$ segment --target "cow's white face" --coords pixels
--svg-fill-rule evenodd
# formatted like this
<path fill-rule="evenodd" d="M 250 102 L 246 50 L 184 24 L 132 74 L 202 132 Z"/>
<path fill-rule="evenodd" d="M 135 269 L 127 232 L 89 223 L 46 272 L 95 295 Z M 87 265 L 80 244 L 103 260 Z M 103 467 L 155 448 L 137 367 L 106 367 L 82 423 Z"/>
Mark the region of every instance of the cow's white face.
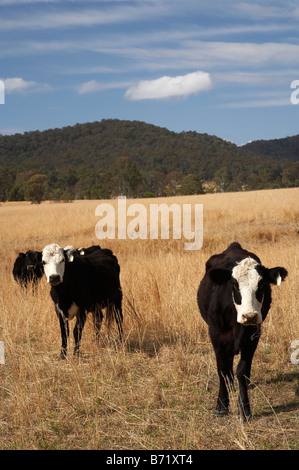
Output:
<path fill-rule="evenodd" d="M 243 259 L 234 266 L 232 270 L 228 268 L 213 268 L 209 270 L 209 275 L 213 283 L 220 285 L 225 285 L 227 290 L 231 296 L 237 313 L 237 322 L 246 325 L 256 325 L 262 323 L 263 319 L 262 312 L 262 308 L 265 296 L 265 302 L 269 304 L 267 310 L 268 312 L 271 301 L 271 291 L 270 284 L 279 285 L 284 281 L 288 274 L 287 270 L 283 267 L 266 268 L 250 256 Z"/>
<path fill-rule="evenodd" d="M 232 271 L 232 275 L 231 279 L 233 287 L 233 299 L 237 314 L 237 322 L 245 325 L 258 324 L 262 323 L 262 317 L 261 310 L 263 299 L 263 292 L 261 287 L 262 277 L 256 268 L 258 265 L 257 261 L 250 257 L 244 259 L 235 266 Z"/>
<path fill-rule="evenodd" d="M 48 282 L 53 286 L 60 284 L 63 280 L 64 273 L 65 267 L 65 256 L 63 248 L 56 244 L 50 244 L 45 247 L 42 252 L 42 259 L 44 271 Z"/>

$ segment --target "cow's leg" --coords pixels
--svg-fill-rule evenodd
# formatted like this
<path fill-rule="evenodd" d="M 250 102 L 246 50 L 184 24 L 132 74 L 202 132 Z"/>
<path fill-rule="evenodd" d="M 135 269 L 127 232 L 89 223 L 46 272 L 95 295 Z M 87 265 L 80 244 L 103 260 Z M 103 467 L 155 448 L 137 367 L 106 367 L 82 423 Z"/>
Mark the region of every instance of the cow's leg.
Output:
<path fill-rule="evenodd" d="M 226 343 L 220 343 L 215 339 L 211 338 L 214 347 L 216 358 L 218 375 L 219 377 L 219 389 L 216 408 L 215 412 L 215 416 L 223 416 L 228 414 L 229 408 L 229 391 L 230 387 L 233 388 L 233 363 L 234 355 L 232 347 Z"/>
<path fill-rule="evenodd" d="M 96 306 L 94 311 L 92 313 L 94 329 L 96 342 L 98 343 L 99 341 L 99 336 L 102 323 L 103 315 L 102 311 L 99 306 Z"/>
<path fill-rule="evenodd" d="M 55 306 L 55 310 L 59 320 L 61 333 L 61 348 L 60 359 L 65 359 L 67 355 L 67 338 L 69 335 L 69 328 L 68 321 L 67 317 L 63 314 L 62 310 L 56 305 Z"/>
<path fill-rule="evenodd" d="M 223 351 L 223 355 L 220 350 L 216 356 L 219 381 L 220 382 L 215 415 L 218 416 L 223 416 L 229 413 L 229 392 L 230 388 L 233 388 L 233 356 L 229 357 L 226 356 L 227 351 Z"/>
<path fill-rule="evenodd" d="M 239 384 L 239 404 L 241 416 L 244 421 L 248 421 L 252 418 L 249 399 L 248 394 L 248 386 L 250 382 L 250 377 L 252 360 L 258 343 L 259 337 L 252 340 L 248 337 L 247 341 L 241 347 L 241 357 L 237 367 L 237 376 Z"/>
<path fill-rule="evenodd" d="M 80 308 L 78 313 L 77 315 L 76 322 L 73 333 L 75 343 L 74 352 L 74 356 L 79 356 L 80 343 L 82 335 L 82 333 L 86 320 L 86 314 L 85 309 Z"/>

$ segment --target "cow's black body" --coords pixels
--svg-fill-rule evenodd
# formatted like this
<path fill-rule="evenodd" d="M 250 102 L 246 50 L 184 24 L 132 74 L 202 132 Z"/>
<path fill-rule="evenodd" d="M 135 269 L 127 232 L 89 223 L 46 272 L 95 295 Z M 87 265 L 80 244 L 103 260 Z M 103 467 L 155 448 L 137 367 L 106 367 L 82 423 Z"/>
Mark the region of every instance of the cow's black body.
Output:
<path fill-rule="evenodd" d="M 91 246 L 86 248 L 82 247 L 78 249 L 77 250 L 78 254 L 86 256 L 101 250 L 105 250 L 106 249 L 102 249 L 99 245 L 93 245 Z"/>
<path fill-rule="evenodd" d="M 224 252 L 213 256 L 206 262 L 206 272 L 200 284 L 197 295 L 197 300 L 200 311 L 203 318 L 209 326 L 209 335 L 215 351 L 220 384 L 216 410 L 216 415 L 223 415 L 228 413 L 229 399 L 228 390 L 233 381 L 233 361 L 236 354 L 240 353 L 241 357 L 237 367 L 237 376 L 239 383 L 239 405 L 244 419 L 251 419 L 251 414 L 247 388 L 249 383 L 252 360 L 259 341 L 260 331 L 260 325 L 248 326 L 237 322 L 237 315 L 233 300 L 232 289 L 232 280 L 225 273 L 231 272 L 234 266 L 245 258 L 250 257 L 257 261 L 260 271 L 264 273 L 262 282 L 263 296 L 261 311 L 263 322 L 266 317 L 271 305 L 271 275 L 279 273 L 283 281 L 288 272 L 283 268 L 274 268 L 270 270 L 261 266 L 261 262 L 256 255 L 245 250 L 237 243 L 232 243 Z"/>
<path fill-rule="evenodd" d="M 107 320 L 115 319 L 118 326 L 120 340 L 122 337 L 122 323 L 123 319 L 122 310 L 122 294 L 119 276 L 120 270 L 117 259 L 113 254 L 111 250 L 105 249 L 101 249 L 95 251 L 89 255 L 75 255 L 71 262 L 66 259 L 65 264 L 65 270 L 62 282 L 56 286 L 52 286 L 50 294 L 55 304 L 55 309 L 59 319 L 60 323 L 62 343 L 61 354 L 61 358 L 65 358 L 67 351 L 67 337 L 69 333 L 68 323 L 69 315 L 69 310 L 74 303 L 78 308 L 76 316 L 76 324 L 74 330 L 75 347 L 74 354 L 78 354 L 82 332 L 86 319 L 86 313 L 90 311 L 93 315 L 96 336 L 98 337 L 103 317 L 102 309 L 106 308 Z"/>
<path fill-rule="evenodd" d="M 37 285 L 39 281 L 43 275 L 43 268 L 41 256 L 41 252 L 30 250 L 25 253 L 21 252 L 16 259 L 13 268 L 13 276 L 16 281 L 20 283 L 23 287 L 27 287 L 29 283 L 33 282 L 33 285 Z"/>

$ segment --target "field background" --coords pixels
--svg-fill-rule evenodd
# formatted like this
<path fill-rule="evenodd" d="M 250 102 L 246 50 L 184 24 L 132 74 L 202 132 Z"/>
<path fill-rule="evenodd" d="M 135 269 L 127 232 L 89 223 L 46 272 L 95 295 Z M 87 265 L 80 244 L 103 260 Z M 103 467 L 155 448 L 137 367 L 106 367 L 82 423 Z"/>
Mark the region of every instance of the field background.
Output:
<path fill-rule="evenodd" d="M 152 203 L 202 203 L 204 208 L 204 237 L 202 250 L 186 252 L 183 248 L 184 240 L 97 240 L 95 236 L 95 209 L 101 201 L 76 201 L 72 203 L 43 203 L 37 206 L 26 203 L 5 203 L 0 206 L 1 233 L 0 338 L 5 343 L 5 365 L 0 365 L 0 449 L 147 449 L 151 450 L 236 449 L 299 449 L 298 415 L 299 398 L 298 367 L 290 362 L 292 340 L 299 340 L 298 313 L 298 250 L 299 190 L 294 188 L 240 193 L 210 194 L 175 198 L 126 201 L 128 206 L 131 202 Z M 196 292 L 209 256 L 226 248 L 233 241 L 238 241 L 247 249 L 256 253 L 266 267 L 285 266 L 289 273 L 287 280 L 279 287 L 272 287 L 273 298 L 272 307 L 262 329 L 262 334 L 252 367 L 253 388 L 250 392 L 253 416 L 252 422 L 245 425 L 239 422 L 236 405 L 237 393 L 232 392 L 230 416 L 216 420 L 213 415 L 218 389 L 218 379 L 213 351 L 208 337 L 206 325 L 201 318 L 196 303 Z M 58 361 L 60 346 L 60 329 L 45 277 L 35 292 L 22 290 L 12 278 L 13 263 L 19 251 L 42 248 L 52 242 L 79 247 L 98 243 L 113 250 L 121 265 L 121 281 L 124 297 L 124 346 L 118 346 L 116 328 L 107 329 L 103 324 L 99 347 L 94 344 L 92 321 L 88 319 L 84 331 L 81 345 L 82 357 L 78 360 L 72 357 L 73 340 L 71 332 L 68 361 Z M 108 202 L 117 206 L 117 200 Z"/>

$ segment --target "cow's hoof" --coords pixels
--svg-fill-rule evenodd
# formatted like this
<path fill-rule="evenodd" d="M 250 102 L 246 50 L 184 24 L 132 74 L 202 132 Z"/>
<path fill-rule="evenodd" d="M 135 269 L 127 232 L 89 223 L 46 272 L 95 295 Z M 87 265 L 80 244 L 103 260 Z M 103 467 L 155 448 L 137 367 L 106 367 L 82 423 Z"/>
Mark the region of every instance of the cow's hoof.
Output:
<path fill-rule="evenodd" d="M 228 409 L 216 409 L 214 413 L 214 417 L 216 418 L 220 418 L 228 415 L 229 413 Z"/>
<path fill-rule="evenodd" d="M 245 424 L 245 423 L 249 423 L 252 419 L 252 414 L 245 415 L 243 414 L 240 416 L 239 417 L 240 422 L 241 422 Z"/>

